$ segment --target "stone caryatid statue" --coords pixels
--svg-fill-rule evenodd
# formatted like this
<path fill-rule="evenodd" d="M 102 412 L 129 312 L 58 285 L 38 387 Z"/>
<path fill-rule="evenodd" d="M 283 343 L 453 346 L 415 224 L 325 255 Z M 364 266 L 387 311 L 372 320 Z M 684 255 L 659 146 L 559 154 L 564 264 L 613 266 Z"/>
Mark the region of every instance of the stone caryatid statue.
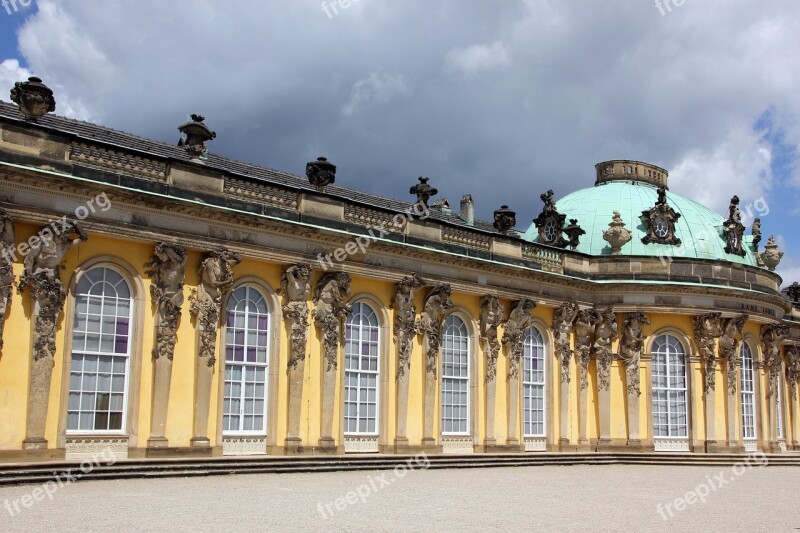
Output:
<path fill-rule="evenodd" d="M 219 247 L 206 254 L 199 265 L 200 282 L 198 288 L 193 290 L 190 296 L 190 313 L 196 317 L 199 334 L 199 348 L 195 386 L 194 434 L 192 441 L 193 446 L 211 446 L 208 436 L 208 418 L 210 406 L 211 388 L 214 366 L 216 361 L 215 352 L 217 334 L 223 302 L 228 295 L 233 283 L 233 267 L 241 261 L 240 255 L 223 247 Z"/>
<path fill-rule="evenodd" d="M 496 378 L 497 360 L 500 349 L 500 342 L 498 336 L 498 327 L 503 321 L 504 310 L 498 298 L 492 294 L 482 297 L 481 306 L 480 321 L 481 333 L 480 337 L 485 347 L 487 359 L 487 370 L 486 379 L 488 383 L 492 381 Z"/>
<path fill-rule="evenodd" d="M 39 306 L 35 329 L 35 338 L 34 357 L 37 360 L 45 358 L 53 359 L 55 352 L 55 336 L 58 317 L 62 311 L 66 295 L 66 291 L 60 279 L 60 265 L 64 256 L 69 249 L 86 241 L 88 237 L 76 221 L 67 221 L 59 234 L 51 237 L 40 239 L 24 259 L 24 272 L 19 282 L 18 292 L 22 293 L 26 287 L 31 287 L 33 301 Z"/>
<path fill-rule="evenodd" d="M 233 267 L 241 262 L 240 255 L 225 248 L 221 247 L 210 252 L 204 257 L 199 266 L 200 282 L 199 287 L 190 294 L 190 313 L 197 318 L 200 331 L 200 341 L 199 358 L 206 360 L 208 367 L 213 367 L 216 361 L 215 354 L 216 339 L 223 302 L 228 295 L 233 283 Z"/>
<path fill-rule="evenodd" d="M 737 346 L 742 337 L 742 331 L 748 319 L 748 314 L 742 314 L 736 317 L 725 319 L 722 328 L 722 335 L 719 342 L 719 356 L 726 360 L 726 370 L 728 390 L 730 394 L 735 394 L 737 387 L 737 367 L 738 359 L 736 351 Z"/>
<path fill-rule="evenodd" d="M 77 222 L 67 220 L 61 224 L 61 232 L 39 240 L 30 250 L 24 261 L 24 271 L 20 279 L 18 290 L 20 294 L 29 287 L 31 291 L 31 298 L 35 306 L 33 362 L 31 366 L 27 417 L 27 434 L 24 444 L 27 449 L 46 448 L 48 442 L 44 439 L 52 372 L 56 348 L 56 335 L 58 319 L 63 309 L 66 296 L 66 291 L 60 278 L 61 263 L 68 250 L 86 241 L 88 237 Z"/>
<path fill-rule="evenodd" d="M 643 313 L 637 312 L 625 314 L 620 345 L 620 358 L 626 366 L 627 387 L 628 395 L 634 395 L 637 397 L 641 395 L 639 371 L 642 351 L 644 346 L 644 336 L 642 332 L 642 326 L 651 322 Z"/>
<path fill-rule="evenodd" d="M 570 361 L 572 354 L 570 339 L 572 329 L 579 310 L 577 304 L 573 301 L 562 303 L 559 309 L 556 310 L 553 318 L 552 329 L 554 336 L 555 353 L 561 364 L 561 379 L 562 383 L 570 383 Z"/>
<path fill-rule="evenodd" d="M 576 335 L 576 347 L 578 358 L 580 373 L 580 385 L 582 391 L 588 389 L 588 381 L 589 363 L 591 358 L 592 340 L 592 335 L 597 323 L 600 318 L 598 313 L 593 309 L 585 309 L 578 312 L 575 320 L 574 327 Z"/>
<path fill-rule="evenodd" d="M 5 319 L 11 304 L 12 299 L 13 287 L 15 280 L 13 265 L 15 254 L 15 236 L 14 223 L 12 219 L 5 210 L 0 208 L 0 350 L 3 346 L 3 332 Z"/>
<path fill-rule="evenodd" d="M 597 362 L 598 382 L 598 388 L 605 391 L 609 390 L 610 384 L 610 372 L 613 355 L 611 349 L 611 345 L 618 335 L 618 326 L 614 309 L 610 307 L 598 314 L 598 318 L 595 325 L 593 351 Z"/>
<path fill-rule="evenodd" d="M 290 335 L 290 353 L 288 364 L 290 368 L 296 367 L 299 361 L 305 361 L 308 324 L 308 300 L 311 290 L 310 279 L 312 270 L 309 265 L 302 263 L 289 266 L 283 271 L 281 282 L 281 291 L 284 298 L 283 315 L 289 325 Z"/>
<path fill-rule="evenodd" d="M 706 395 L 715 390 L 716 366 L 716 344 L 715 339 L 721 337 L 722 333 L 721 318 L 721 313 L 715 312 L 692 317 L 692 321 L 695 339 L 699 350 L 699 354 L 704 365 L 704 391 Z"/>
<path fill-rule="evenodd" d="M 771 398 L 776 396 L 778 392 L 778 383 L 781 372 L 781 342 L 785 339 L 788 329 L 785 325 L 781 324 L 762 326 L 761 335 L 761 341 L 764 347 L 763 355 L 764 359 L 764 365 L 768 372 L 768 388 L 767 397 Z"/>
<path fill-rule="evenodd" d="M 338 352 L 342 322 L 351 312 L 351 307 L 347 302 L 351 292 L 350 288 L 351 280 L 350 275 L 344 272 L 327 273 L 321 278 L 315 289 L 313 316 L 315 324 L 323 331 L 323 340 L 324 354 L 326 361 L 326 371 L 335 371 L 338 366 Z"/>
<path fill-rule="evenodd" d="M 156 342 L 152 354 L 155 359 L 166 358 L 173 360 L 178 324 L 184 299 L 183 289 L 185 278 L 185 268 L 187 260 L 187 252 L 185 247 L 181 245 L 168 243 L 160 243 L 155 246 L 154 254 L 151 259 L 145 266 L 150 269 L 145 273 L 153 279 L 151 286 L 151 295 L 156 304 L 157 329 Z"/>
<path fill-rule="evenodd" d="M 502 343 L 507 349 L 509 378 L 517 378 L 519 374 L 519 369 L 523 353 L 523 345 L 525 333 L 533 324 L 533 319 L 532 314 L 536 304 L 531 300 L 526 298 L 517 302 L 513 307 L 510 313 L 509 318 L 504 325 L 504 332 L 502 338 Z"/>
<path fill-rule="evenodd" d="M 438 357 L 440 346 L 440 337 L 443 319 L 448 310 L 454 307 L 451 300 L 452 290 L 450 284 L 441 284 L 433 287 L 428 294 L 425 300 L 423 312 L 420 321 L 420 332 L 423 336 L 423 348 L 426 359 L 426 373 L 434 379 L 437 375 Z"/>
<path fill-rule="evenodd" d="M 790 345 L 785 348 L 785 354 L 787 363 L 786 374 L 789 392 L 793 401 L 797 399 L 798 379 L 800 379 L 800 349 L 794 345 Z"/>
<path fill-rule="evenodd" d="M 396 286 L 396 290 L 393 302 L 394 314 L 393 331 L 395 344 L 398 352 L 398 379 L 402 378 L 410 368 L 410 358 L 413 341 L 417 334 L 418 326 L 416 315 L 416 308 L 414 304 L 414 291 L 425 285 L 424 281 L 415 274 L 402 279 Z"/>

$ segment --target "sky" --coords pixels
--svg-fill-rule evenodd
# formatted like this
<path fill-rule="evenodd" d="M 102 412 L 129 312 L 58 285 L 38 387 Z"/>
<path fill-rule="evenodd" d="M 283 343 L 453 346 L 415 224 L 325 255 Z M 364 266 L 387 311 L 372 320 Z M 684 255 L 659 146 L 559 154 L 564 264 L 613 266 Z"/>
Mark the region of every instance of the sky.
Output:
<path fill-rule="evenodd" d="M 168 142 L 178 142 L 178 128 L 192 112 L 202 114 L 218 136 L 209 149 L 217 154 L 303 175 L 306 163 L 323 154 L 338 166 L 337 184 L 395 198 L 412 200 L 407 190 L 424 175 L 455 208 L 467 192 L 475 199 L 477 216 L 487 220 L 502 203 L 518 211 L 518 229 L 524 231 L 542 208 L 539 194 L 553 188 L 557 198 L 594 183 L 596 163 L 616 158 L 645 161 L 668 169 L 670 190 L 694 199 L 726 215 L 730 196 L 739 195 L 745 215 L 761 216 L 764 240 L 773 233 L 786 254 L 778 270 L 785 282 L 800 281 L 800 167 L 797 162 L 800 139 L 800 4 L 795 0 L 605 0 L 597 3 L 584 0 L 216 0 L 0 0 L 0 99 L 6 100 L 13 83 L 37 74 L 56 92 L 57 113 Z"/>

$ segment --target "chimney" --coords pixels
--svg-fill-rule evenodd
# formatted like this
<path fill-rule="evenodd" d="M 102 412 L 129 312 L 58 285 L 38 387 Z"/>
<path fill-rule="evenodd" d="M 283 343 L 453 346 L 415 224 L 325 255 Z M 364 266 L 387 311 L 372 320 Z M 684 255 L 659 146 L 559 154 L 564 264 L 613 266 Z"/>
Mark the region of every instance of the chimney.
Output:
<path fill-rule="evenodd" d="M 474 212 L 475 212 L 473 199 L 470 194 L 466 194 L 461 200 L 460 205 L 460 216 L 469 226 L 474 225 Z"/>

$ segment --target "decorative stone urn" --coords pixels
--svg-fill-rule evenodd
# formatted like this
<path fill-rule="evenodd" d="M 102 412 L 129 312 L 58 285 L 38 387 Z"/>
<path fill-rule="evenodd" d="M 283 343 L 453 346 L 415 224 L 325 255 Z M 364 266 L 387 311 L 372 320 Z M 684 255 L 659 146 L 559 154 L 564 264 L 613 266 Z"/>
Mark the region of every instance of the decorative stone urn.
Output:
<path fill-rule="evenodd" d="M 622 247 L 624 246 L 632 240 L 631 232 L 625 228 L 625 224 L 622 220 L 619 211 L 614 211 L 611 224 L 609 222 L 609 229 L 603 233 L 603 239 L 607 241 L 611 247 L 612 255 L 620 255 Z"/>
<path fill-rule="evenodd" d="M 324 157 L 318 157 L 316 161 L 307 163 L 306 170 L 306 175 L 309 180 L 310 184 L 316 187 L 321 192 L 329 185 L 333 184 L 335 182 L 336 166 L 331 163 Z"/>
<path fill-rule="evenodd" d="M 779 264 L 785 252 L 779 250 L 777 242 L 775 240 L 774 235 L 771 235 L 768 240 L 767 244 L 765 246 L 765 251 L 761 253 L 759 257 L 763 263 L 770 271 L 774 271 Z"/>
<path fill-rule="evenodd" d="M 512 230 L 516 224 L 516 213 L 510 209 L 508 205 L 502 205 L 502 207 L 494 212 L 494 221 L 493 226 L 499 231 L 505 234 Z"/>
<path fill-rule="evenodd" d="M 179 127 L 179 131 L 187 137 L 179 140 L 178 146 L 184 147 L 193 159 L 204 159 L 207 155 L 207 150 L 206 143 L 216 138 L 216 132 L 210 130 L 204 123 L 205 117 L 197 114 L 191 114 L 192 121 L 184 124 Z"/>
<path fill-rule="evenodd" d="M 419 177 L 419 183 L 410 188 L 410 194 L 416 195 L 417 199 L 417 203 L 428 207 L 428 202 L 430 198 L 438 194 L 438 190 L 428 184 L 429 178 L 427 177 Z"/>
<path fill-rule="evenodd" d="M 34 121 L 48 113 L 56 111 L 56 104 L 52 90 L 44 84 L 40 78 L 36 77 L 31 77 L 25 82 L 16 82 L 10 94 L 11 100 L 18 105 L 19 109 L 24 115 L 26 119 Z"/>

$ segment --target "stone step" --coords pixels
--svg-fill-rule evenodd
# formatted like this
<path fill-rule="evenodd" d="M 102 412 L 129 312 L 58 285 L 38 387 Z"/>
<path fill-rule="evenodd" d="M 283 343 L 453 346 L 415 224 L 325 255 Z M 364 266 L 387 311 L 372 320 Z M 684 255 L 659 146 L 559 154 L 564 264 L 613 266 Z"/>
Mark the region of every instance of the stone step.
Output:
<path fill-rule="evenodd" d="M 79 471 L 80 462 L 65 461 L 42 463 L 8 464 L 0 465 L 0 485 L 44 483 L 71 469 L 73 474 L 80 474 L 80 480 L 124 479 L 246 474 L 327 472 L 338 471 L 388 470 L 410 462 L 416 468 L 415 456 L 403 455 L 364 455 L 359 456 L 311 457 L 306 456 L 290 457 L 224 457 L 201 459 L 122 460 L 112 465 L 101 465 L 85 473 Z M 596 454 L 552 454 L 428 455 L 426 467 L 434 469 L 455 468 L 527 467 L 537 466 L 620 465 L 725 467 L 745 462 L 748 456 L 727 454 L 632 454 L 618 453 Z M 800 466 L 800 455 L 769 455 L 758 457 L 758 463 L 751 461 L 754 466 L 766 458 L 768 466 Z"/>

